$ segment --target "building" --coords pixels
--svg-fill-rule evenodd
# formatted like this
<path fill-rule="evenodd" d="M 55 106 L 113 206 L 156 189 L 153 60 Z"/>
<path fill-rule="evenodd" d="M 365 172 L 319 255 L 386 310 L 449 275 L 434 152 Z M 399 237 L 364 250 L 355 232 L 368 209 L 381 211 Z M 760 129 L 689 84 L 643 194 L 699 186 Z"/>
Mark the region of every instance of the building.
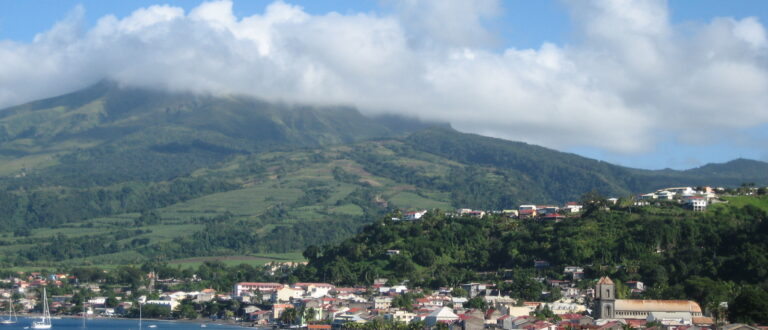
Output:
<path fill-rule="evenodd" d="M 518 208 L 518 214 L 519 218 L 528 218 L 535 217 L 537 214 L 537 206 L 535 205 L 520 205 Z"/>
<path fill-rule="evenodd" d="M 577 213 L 581 211 L 582 207 L 582 205 L 581 205 L 576 202 L 569 202 L 565 205 L 564 209 L 568 211 L 570 213 Z"/>
<path fill-rule="evenodd" d="M 403 220 L 408 221 L 412 221 L 420 219 L 423 216 L 427 213 L 427 210 L 421 210 L 419 211 L 407 212 L 403 214 Z"/>
<path fill-rule="evenodd" d="M 686 313 L 689 319 L 702 316 L 702 311 L 700 306 L 695 301 L 679 300 L 650 300 L 628 299 L 615 299 L 615 284 L 609 277 L 603 277 L 597 282 L 595 295 L 596 301 L 596 317 L 602 319 L 647 319 L 651 313 L 675 313 L 676 317 L 683 315 L 678 313 Z M 660 315 L 669 315 L 667 314 L 657 314 Z"/>
<path fill-rule="evenodd" d="M 242 296 L 244 293 L 249 292 L 253 293 L 257 292 L 266 293 L 270 293 L 279 289 L 283 287 L 283 285 L 279 283 L 252 282 L 241 282 L 235 284 L 233 292 L 235 296 Z"/>
<path fill-rule="evenodd" d="M 705 211 L 707 206 L 707 199 L 703 196 L 687 196 L 683 198 L 684 204 L 689 208 L 694 211 Z"/>
<path fill-rule="evenodd" d="M 393 313 L 386 314 L 384 315 L 384 319 L 396 322 L 407 323 L 409 323 L 418 315 L 414 313 L 401 310 L 398 310 Z"/>
<path fill-rule="evenodd" d="M 451 323 L 455 322 L 459 320 L 459 316 L 454 313 L 451 308 L 445 307 L 436 310 L 426 316 L 424 320 L 428 327 L 432 327 L 439 323 Z"/>

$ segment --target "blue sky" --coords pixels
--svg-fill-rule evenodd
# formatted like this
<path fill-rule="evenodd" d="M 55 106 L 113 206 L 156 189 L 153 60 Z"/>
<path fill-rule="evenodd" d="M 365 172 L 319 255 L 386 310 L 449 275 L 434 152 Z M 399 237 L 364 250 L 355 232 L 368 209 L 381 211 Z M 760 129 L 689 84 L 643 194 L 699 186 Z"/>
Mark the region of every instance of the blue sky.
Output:
<path fill-rule="evenodd" d="M 428 20 L 424 5 L 404 6 L 399 1 L 329 1 L 285 0 L 287 4 L 300 6 L 305 14 L 319 18 L 309 27 L 327 30 L 323 16 L 330 12 L 340 13 L 346 28 L 354 28 L 358 22 L 354 17 L 361 13 L 380 30 L 362 31 L 374 36 L 383 31 L 391 34 L 401 30 L 410 43 L 423 42 L 430 47 L 397 44 L 396 52 L 407 53 L 404 58 L 425 57 L 412 64 L 424 68 L 440 67 L 441 71 L 425 71 L 418 77 L 411 77 L 415 88 L 427 88 L 436 98 L 455 89 L 467 90 L 458 83 L 424 87 L 423 76 L 478 79 L 472 86 L 489 86 L 484 89 L 472 90 L 468 98 L 452 98 L 450 105 L 413 96 L 414 101 L 388 102 L 385 96 L 366 94 L 344 84 L 338 87 L 346 92 L 327 99 L 303 90 L 297 101 L 329 103 L 350 103 L 372 113 L 392 111 L 431 120 L 445 120 L 462 130 L 538 144 L 628 166 L 644 168 L 688 168 L 742 157 L 768 161 L 768 122 L 765 115 L 768 108 L 760 96 L 768 55 L 757 34 L 768 21 L 768 1 L 751 0 L 733 1 L 700 0 L 663 2 L 651 0 L 648 7 L 604 8 L 577 1 L 499 1 L 491 14 L 478 10 L 477 17 L 467 17 L 468 26 L 476 22 L 490 38 L 485 42 L 446 37 L 434 28 L 406 18 L 422 15 Z M 137 9 L 161 3 L 183 8 L 187 14 L 200 6 L 200 1 L 85 1 L 63 0 L 15 1 L 0 0 L 0 46 L 4 40 L 7 53 L 37 54 L 47 47 L 35 48 L 34 35 L 48 32 L 56 22 L 64 21 L 80 5 L 84 10 L 83 17 L 76 20 L 78 31 L 68 43 L 90 45 L 84 33 L 95 29 L 98 21 L 106 15 L 115 15 L 119 21 L 129 16 Z M 711 69 L 701 70 L 693 64 L 677 77 L 667 75 L 645 76 L 644 58 L 633 58 L 626 53 L 645 50 L 649 44 L 659 48 L 659 56 L 673 54 L 681 59 L 658 65 L 673 68 L 686 65 L 685 59 L 705 50 L 724 56 L 721 63 L 709 63 L 711 56 L 700 58 L 702 65 L 712 65 Z M 662 8 L 670 19 L 657 25 L 674 32 L 672 37 L 641 24 L 637 29 L 649 29 L 648 33 L 616 25 L 616 35 L 601 29 L 610 28 L 614 18 L 627 19 L 622 11 L 639 10 L 641 20 L 654 21 L 649 13 Z M 71 74 L 83 76 L 74 85 L 84 85 L 103 73 L 130 83 L 167 86 L 168 82 L 157 80 L 145 81 L 130 72 L 88 71 L 70 63 Z M 237 19 L 263 14 L 272 1 L 234 1 L 231 11 Z M 559 60 L 557 68 L 575 66 L 572 70 L 547 72 L 541 77 L 521 79 L 514 75 L 539 74 L 526 69 L 533 63 L 542 63 L 553 58 Z M 333 81 L 349 80 L 349 85 L 359 85 L 358 76 L 371 76 L 370 72 L 342 73 L 327 59 L 309 66 L 321 66 L 333 75 Z M 691 86 L 668 92 L 646 87 L 628 86 L 605 92 L 594 88 L 623 84 L 628 81 L 641 81 L 647 85 Z M 509 67 L 509 77 L 501 74 L 493 81 L 484 81 L 482 70 L 488 70 L 488 62 Z M 21 69 L 10 73 L 4 79 L 0 68 L 0 105 L 3 95 L 21 95 L 10 86 L 14 74 L 22 75 Z M 542 106 L 541 119 L 529 114 L 539 111 L 537 104 L 549 102 L 552 97 L 575 97 L 575 102 Z M 600 67 L 600 57 L 589 58 L 591 53 L 605 52 L 608 59 L 627 57 L 611 66 Z M 308 40 L 301 40 L 300 46 L 319 57 L 328 51 Z M 213 87 L 190 86 L 193 90 L 212 88 L 240 93 L 249 91 L 235 88 L 226 89 L 228 76 Z M 739 71 L 723 73 L 724 64 L 735 60 L 740 62 Z M 449 67 L 458 55 L 474 62 L 460 67 Z M 614 76 L 610 69 L 635 64 L 639 67 Z M 748 30 L 752 47 L 734 43 Z M 53 94 L 65 91 L 63 82 L 43 89 Z M 28 97 L 8 98 L 8 104 L 46 95 L 28 93 Z M 737 84 L 749 85 L 752 80 L 756 90 L 730 90 Z M 501 94 L 488 96 L 486 92 L 501 85 L 517 89 L 500 89 Z M 529 101 L 496 102 L 510 94 Z M 285 77 L 298 73 L 275 73 L 280 83 L 292 84 Z M 447 26 L 445 33 L 480 31 Z M 356 56 L 367 49 L 356 49 L 333 56 Z M 684 75 L 708 77 L 713 81 L 689 81 Z M 743 120 L 733 120 L 726 115 L 716 119 L 718 109 Z M 397 17 L 400 25 L 392 29 L 387 17 Z M 573 129 L 563 117 L 570 117 L 582 129 Z M 371 55 L 390 49 L 388 45 L 378 45 Z M 575 95 L 552 92 L 553 88 L 575 91 Z M 625 43 L 620 33 L 624 33 L 638 43 Z M 350 39 L 326 39 L 326 46 Z M 482 111 L 461 111 L 472 106 L 488 110 Z M 26 86 L 36 86 L 41 83 L 30 78 Z M 746 71 L 754 79 L 739 81 Z M 381 73 L 385 80 L 398 72 Z M 601 107 L 616 107 L 600 115 Z M 714 72 L 722 73 L 722 79 L 710 77 Z M 42 72 L 36 79 L 50 81 Z M 264 67 L 253 67 L 254 72 L 263 72 Z M 59 67 L 50 74 L 63 75 Z M 722 39 L 707 43 L 709 36 Z M 305 53 L 290 60 L 306 59 Z M 712 95 L 712 91 L 722 91 L 722 95 Z M 636 120 L 638 128 L 627 123 Z M 583 113 L 593 117 L 579 119 Z M 495 120 L 494 113 L 506 121 Z M 568 84 L 557 79 L 572 79 Z M 488 60 L 481 66 L 477 59 Z M 605 25 L 591 24 L 593 19 Z M 526 83 L 541 84 L 530 88 Z"/>

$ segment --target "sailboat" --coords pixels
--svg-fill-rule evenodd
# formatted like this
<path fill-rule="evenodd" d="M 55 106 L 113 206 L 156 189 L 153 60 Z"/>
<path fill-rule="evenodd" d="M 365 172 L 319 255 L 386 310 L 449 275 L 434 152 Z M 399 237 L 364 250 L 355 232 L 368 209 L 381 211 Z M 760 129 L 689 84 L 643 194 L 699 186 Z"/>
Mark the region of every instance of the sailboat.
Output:
<path fill-rule="evenodd" d="M 13 301 L 10 297 L 9 299 L 9 315 L 7 319 L 4 319 L 0 320 L 0 324 L 4 325 L 8 325 L 17 323 L 17 316 L 14 310 L 14 306 Z"/>
<path fill-rule="evenodd" d="M 50 313 L 48 306 L 46 289 L 44 286 L 43 291 L 43 314 L 40 321 L 32 322 L 31 329 L 48 329 L 52 328 Z"/>

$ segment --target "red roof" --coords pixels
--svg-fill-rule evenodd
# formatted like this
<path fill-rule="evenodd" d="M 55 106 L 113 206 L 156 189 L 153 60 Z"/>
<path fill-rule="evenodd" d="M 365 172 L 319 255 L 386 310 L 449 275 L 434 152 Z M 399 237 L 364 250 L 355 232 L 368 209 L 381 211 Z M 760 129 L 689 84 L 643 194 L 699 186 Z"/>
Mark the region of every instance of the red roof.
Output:
<path fill-rule="evenodd" d="M 562 319 L 568 319 L 570 320 L 575 319 L 579 319 L 583 317 L 583 315 L 575 313 L 565 313 L 567 314 L 560 315 Z"/>
<path fill-rule="evenodd" d="M 324 324 L 320 324 L 314 325 L 316 324 L 311 324 L 307 326 L 307 329 L 332 329 L 331 326 L 331 325 Z"/>
<path fill-rule="evenodd" d="M 647 320 L 639 319 L 626 319 L 627 325 L 634 327 L 632 328 L 645 327 Z"/>

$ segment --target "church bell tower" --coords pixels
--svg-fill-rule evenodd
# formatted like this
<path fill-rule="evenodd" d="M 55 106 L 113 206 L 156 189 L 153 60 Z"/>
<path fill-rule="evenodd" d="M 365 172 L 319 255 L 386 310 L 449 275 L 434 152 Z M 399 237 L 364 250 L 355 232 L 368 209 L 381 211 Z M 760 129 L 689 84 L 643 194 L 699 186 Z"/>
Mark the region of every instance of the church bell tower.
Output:
<path fill-rule="evenodd" d="M 610 319 L 615 318 L 615 298 L 616 290 L 614 282 L 607 276 L 602 278 L 597 282 L 596 289 L 596 295 L 598 311 L 596 316 L 601 319 Z"/>

